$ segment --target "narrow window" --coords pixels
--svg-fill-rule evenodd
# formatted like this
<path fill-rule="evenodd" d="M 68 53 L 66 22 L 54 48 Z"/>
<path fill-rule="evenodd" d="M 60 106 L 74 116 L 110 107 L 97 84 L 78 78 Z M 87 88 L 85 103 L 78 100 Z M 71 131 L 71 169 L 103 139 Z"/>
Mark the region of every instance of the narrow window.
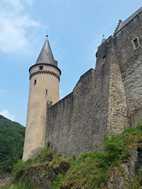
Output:
<path fill-rule="evenodd" d="M 48 90 L 46 88 L 45 92 L 46 96 L 48 94 Z"/>
<path fill-rule="evenodd" d="M 140 47 L 140 42 L 138 37 L 134 38 L 132 41 L 134 50 L 135 50 Z"/>
<path fill-rule="evenodd" d="M 36 85 L 37 81 L 38 80 L 34 80 L 34 85 Z"/>
<path fill-rule="evenodd" d="M 39 70 L 43 70 L 43 66 L 39 66 Z"/>

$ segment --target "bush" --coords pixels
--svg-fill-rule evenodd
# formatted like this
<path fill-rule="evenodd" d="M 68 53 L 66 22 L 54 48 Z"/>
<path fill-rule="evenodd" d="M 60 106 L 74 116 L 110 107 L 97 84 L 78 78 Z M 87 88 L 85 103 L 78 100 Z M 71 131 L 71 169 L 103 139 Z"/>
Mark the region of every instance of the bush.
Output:
<path fill-rule="evenodd" d="M 99 188 L 101 184 L 106 182 L 107 180 L 107 173 L 109 165 L 105 159 L 106 154 L 105 153 L 101 153 L 89 152 L 91 153 L 87 153 L 80 155 L 80 156 L 76 161 L 72 163 L 71 167 L 67 173 L 67 174 L 64 179 L 62 187 L 62 189 L 66 189 L 67 188 L 72 189 L 76 189 L 76 188 L 80 189 L 84 188 L 85 189 L 92 189 Z"/>
<path fill-rule="evenodd" d="M 112 135 L 105 138 L 104 143 L 104 150 L 100 152 L 91 152 L 79 154 L 81 155 L 77 157 L 74 156 L 71 158 L 64 157 L 54 152 L 49 148 L 43 149 L 39 155 L 33 159 L 26 162 L 19 161 L 15 166 L 14 170 L 15 178 L 20 178 L 22 182 L 26 180 L 32 178 L 29 176 L 35 173 L 34 178 L 36 174 L 41 182 L 42 183 L 49 181 L 49 185 L 51 189 L 97 189 L 106 188 L 106 187 L 111 171 L 118 169 L 123 162 L 128 161 L 131 154 L 131 151 L 136 149 L 142 140 L 142 126 L 140 125 L 136 128 L 126 129 L 122 134 L 116 135 Z M 131 189 L 140 188 L 142 180 L 139 173 L 133 180 L 130 185 Z M 36 182 L 36 179 L 33 181 Z"/>
<path fill-rule="evenodd" d="M 92 152 L 83 154 L 72 163 L 71 167 L 67 173 L 64 179 L 63 184 L 61 188 L 62 189 L 95 189 L 105 188 L 105 186 L 109 178 L 109 174 L 113 168 L 114 167 L 120 166 L 123 162 L 127 160 L 128 161 L 131 154 L 131 150 L 135 150 L 138 146 L 140 141 L 142 141 L 142 125 L 140 125 L 136 128 L 130 128 L 125 130 L 122 134 L 116 135 L 112 135 L 105 138 L 104 143 L 104 151 L 102 152 Z M 135 178 L 135 184 L 136 186 L 140 185 L 140 179 L 141 181 L 140 176 Z M 133 189 L 137 188 L 133 187 Z"/>
<path fill-rule="evenodd" d="M 57 187 L 57 185 L 59 185 L 58 181 L 63 177 L 70 167 L 70 163 L 68 162 L 68 158 L 64 158 L 64 157 L 55 153 L 49 148 L 44 148 L 38 156 L 32 159 L 25 162 L 21 161 L 17 162 L 14 167 L 13 172 L 14 178 L 15 176 L 15 181 L 22 182 L 28 182 L 30 178 L 30 180 L 33 185 L 36 183 L 38 186 L 40 181 L 45 184 L 45 183 L 51 185 L 52 183 L 50 182 L 54 182 L 53 185 Z M 34 177 L 31 176 L 34 174 Z"/>
<path fill-rule="evenodd" d="M 21 160 L 17 161 L 18 162 L 14 164 L 12 173 L 15 178 L 15 179 L 19 179 L 26 170 L 27 169 L 31 167 L 36 164 L 46 163 L 46 162 L 50 163 L 48 162 L 52 161 L 53 157 L 53 154 L 55 157 L 55 153 L 53 153 L 53 151 L 49 148 L 45 148 L 41 150 L 40 154 L 39 154 L 35 157 L 33 159 L 29 159 L 29 160 L 24 162 L 24 161 Z"/>
<path fill-rule="evenodd" d="M 31 165 L 27 162 L 23 162 L 22 160 L 20 160 L 13 166 L 13 170 L 12 173 L 15 178 L 15 180 L 18 180 L 22 175 L 26 169 L 26 167 L 27 169 L 29 164 L 29 166 Z"/>
<path fill-rule="evenodd" d="M 107 153 L 107 158 L 110 163 L 116 162 L 116 161 L 120 160 L 120 161 L 128 158 L 130 154 L 129 155 L 129 150 L 126 144 L 123 136 L 120 135 L 116 136 L 118 135 L 114 135 L 107 137 L 105 140 L 104 144 L 105 150 Z"/>

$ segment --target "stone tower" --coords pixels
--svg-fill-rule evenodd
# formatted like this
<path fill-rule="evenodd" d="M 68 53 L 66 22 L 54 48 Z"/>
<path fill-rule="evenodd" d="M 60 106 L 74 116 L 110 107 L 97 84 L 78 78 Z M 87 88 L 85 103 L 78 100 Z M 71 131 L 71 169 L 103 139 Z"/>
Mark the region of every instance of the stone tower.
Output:
<path fill-rule="evenodd" d="M 47 122 L 48 110 L 48 106 L 50 106 L 58 101 L 59 101 L 59 84 L 61 72 L 59 68 L 58 67 L 57 62 L 54 58 L 49 42 L 48 38 L 46 38 L 46 39 L 36 62 L 36 64 L 32 65 L 29 70 L 30 78 L 29 100 L 28 105 L 27 120 L 25 140 L 23 158 L 23 160 L 26 160 L 30 158 L 35 154 L 43 147 L 45 146 L 46 132 L 46 128 L 48 127 Z"/>

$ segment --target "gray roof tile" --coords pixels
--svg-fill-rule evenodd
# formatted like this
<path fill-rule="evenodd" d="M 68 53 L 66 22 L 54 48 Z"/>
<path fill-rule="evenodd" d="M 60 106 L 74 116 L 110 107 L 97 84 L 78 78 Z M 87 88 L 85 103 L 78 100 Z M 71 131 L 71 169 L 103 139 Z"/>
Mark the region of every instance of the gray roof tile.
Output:
<path fill-rule="evenodd" d="M 46 39 L 39 55 L 36 62 L 38 64 L 42 63 L 46 64 L 44 63 L 51 64 L 57 66 L 57 62 L 54 58 L 50 45 L 49 41 L 50 40 Z"/>

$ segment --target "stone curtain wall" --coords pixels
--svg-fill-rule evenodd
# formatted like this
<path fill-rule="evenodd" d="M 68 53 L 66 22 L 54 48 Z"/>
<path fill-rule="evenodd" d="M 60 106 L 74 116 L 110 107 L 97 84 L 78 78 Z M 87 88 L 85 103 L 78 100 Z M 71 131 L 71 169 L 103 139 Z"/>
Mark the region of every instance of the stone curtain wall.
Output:
<path fill-rule="evenodd" d="M 125 88 L 126 98 L 127 99 L 128 115 L 129 118 L 132 123 L 130 123 L 133 127 L 133 121 L 131 120 L 135 119 L 135 124 L 140 121 L 140 120 L 142 116 L 141 112 L 139 115 L 138 111 L 142 112 L 142 13 L 141 13 L 135 17 L 123 30 L 116 34 L 115 39 L 115 43 L 117 51 L 116 54 L 118 58 L 119 63 Z M 140 46 L 136 49 L 134 49 L 133 46 L 132 40 L 136 39 L 134 38 L 139 38 Z M 134 118 L 135 116 L 136 114 L 136 118 Z"/>
<path fill-rule="evenodd" d="M 50 144 L 57 152 L 67 154 L 78 154 L 81 152 L 96 150 L 97 148 L 101 148 L 101 143 L 105 135 L 109 133 L 121 133 L 125 127 L 134 126 L 142 119 L 142 13 L 140 13 L 135 17 L 123 28 L 118 32 L 111 36 L 104 42 L 101 45 L 98 49 L 96 56 L 97 56 L 96 70 L 91 69 L 82 76 L 71 94 L 70 94 L 53 106 L 48 109 L 47 132 L 46 143 Z M 140 45 L 137 49 L 134 49 L 133 39 L 138 38 Z"/>
<path fill-rule="evenodd" d="M 100 136 L 103 136 L 109 133 L 118 133 L 122 132 L 124 128 L 128 126 L 127 109 L 126 97 L 125 92 L 124 84 L 123 82 L 119 64 L 116 54 L 115 43 L 114 38 L 111 36 L 99 47 L 96 56 L 97 56 L 96 75 L 96 89 L 95 87 L 96 95 L 96 102 L 95 112 L 94 114 L 97 125 L 95 128 L 95 132 L 94 132 L 96 135 L 96 128 L 101 131 L 100 132 L 104 133 L 104 134 Z M 95 142 L 96 137 L 94 134 L 94 144 Z M 99 135 L 100 143 L 102 140 Z"/>
<path fill-rule="evenodd" d="M 94 114 L 95 104 L 95 70 L 91 69 L 81 77 L 79 81 L 71 94 L 70 94 L 53 106 L 48 110 L 48 114 L 47 137 L 47 143 L 49 143 L 57 152 L 67 154 L 77 154 L 81 152 L 88 151 L 94 149 L 93 142 L 93 130 L 95 126 L 95 118 Z"/>
<path fill-rule="evenodd" d="M 126 24 L 124 28 L 107 39 L 98 49 L 97 55 L 96 78 L 96 83 L 98 83 L 98 78 L 104 76 L 101 80 L 102 83 L 106 83 L 105 87 L 105 91 L 100 97 L 99 93 L 101 92 L 97 87 L 96 92 L 97 90 L 101 102 L 105 98 L 103 105 L 106 109 L 102 114 L 102 109 L 98 108 L 101 113 L 98 115 L 104 116 L 104 124 L 100 123 L 99 127 L 107 128 L 107 133 L 119 133 L 126 127 L 130 126 L 134 126 L 142 120 L 142 13 L 140 13 Z M 134 47 L 133 40 L 137 38 L 140 45 L 136 50 Z M 101 73 L 97 74 L 99 67 L 102 67 L 100 72 Z M 106 103 L 105 107 L 104 104 Z"/>

